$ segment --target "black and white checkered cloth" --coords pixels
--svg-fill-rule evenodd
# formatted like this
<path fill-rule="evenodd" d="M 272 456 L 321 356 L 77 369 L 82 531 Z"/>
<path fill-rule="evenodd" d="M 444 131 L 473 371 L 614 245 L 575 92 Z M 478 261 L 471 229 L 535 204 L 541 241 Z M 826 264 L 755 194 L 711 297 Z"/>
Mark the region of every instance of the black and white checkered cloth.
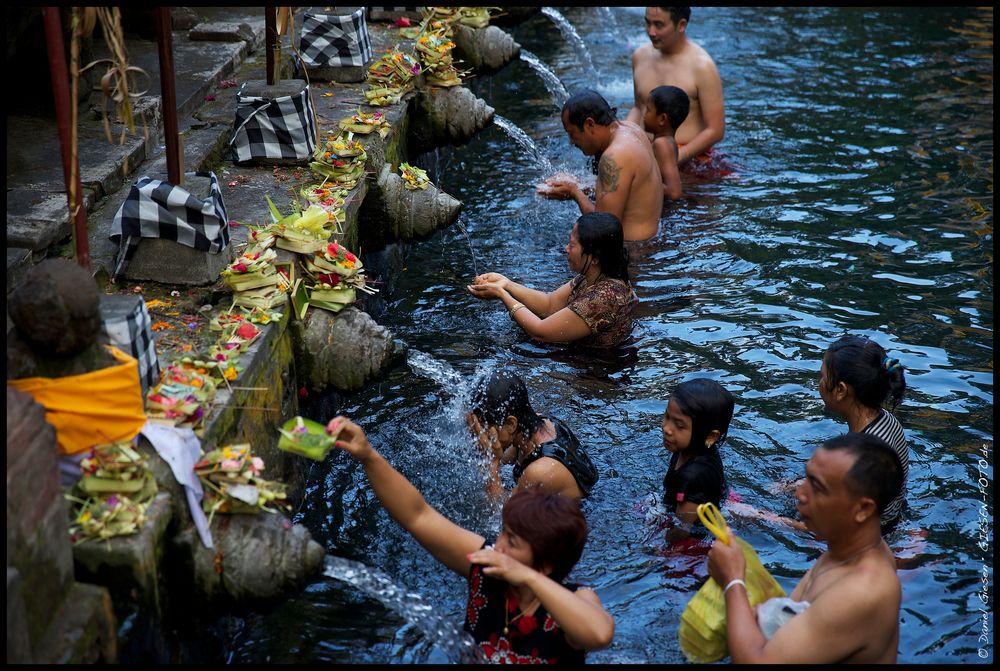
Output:
<path fill-rule="evenodd" d="M 211 182 L 211 193 L 206 200 L 199 199 L 182 187 L 143 176 L 130 188 L 128 196 L 114 217 L 110 238 L 119 246 L 113 276 L 116 280 L 124 271 L 126 263 L 133 257 L 141 238 L 157 238 L 171 240 L 200 251 L 216 254 L 228 247 L 230 239 L 227 214 L 218 180 L 214 172 L 186 173 L 198 177 L 208 177 Z"/>
<path fill-rule="evenodd" d="M 138 370 L 143 396 L 159 382 L 161 374 L 151 327 L 151 320 L 142 296 L 128 295 L 103 295 L 101 299 L 101 310 L 102 324 L 109 338 L 110 343 L 138 360 Z"/>
<path fill-rule="evenodd" d="M 373 53 L 366 22 L 365 9 L 361 7 L 349 15 L 333 15 L 304 13 L 299 51 L 303 62 L 310 67 L 331 67 L 364 66 L 372 59 Z"/>
<path fill-rule="evenodd" d="M 300 94 L 275 98 L 242 95 L 242 87 L 239 93 L 234 125 L 236 129 L 230 144 L 235 150 L 237 163 L 255 159 L 306 159 L 311 157 L 316 145 L 316 134 L 312 104 L 309 95 L 309 87 L 305 86 Z"/>

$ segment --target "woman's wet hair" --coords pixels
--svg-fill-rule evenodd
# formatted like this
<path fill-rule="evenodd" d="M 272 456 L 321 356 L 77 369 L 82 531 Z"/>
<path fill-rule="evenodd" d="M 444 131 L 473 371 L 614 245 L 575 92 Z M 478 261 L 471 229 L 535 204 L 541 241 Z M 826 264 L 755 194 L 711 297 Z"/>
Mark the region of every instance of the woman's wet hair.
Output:
<path fill-rule="evenodd" d="M 566 116 L 567 121 L 583 130 L 586 118 L 593 118 L 598 125 L 607 126 L 617 120 L 617 109 L 610 107 L 609 103 L 596 91 L 588 89 L 570 96 L 563 106 L 562 111 Z"/>
<path fill-rule="evenodd" d="M 851 386 L 858 401 L 865 407 L 875 409 L 880 408 L 890 396 L 892 398 L 891 409 L 895 410 L 905 394 L 906 386 L 903 366 L 899 361 L 888 356 L 885 350 L 877 343 L 863 336 L 848 335 L 839 339 L 829 346 L 823 358 L 826 368 L 827 389 L 831 389 L 841 382 Z"/>
<path fill-rule="evenodd" d="M 544 425 L 544 417 L 535 412 L 530 402 L 527 390 L 522 379 L 513 372 L 501 370 L 493 372 L 481 381 L 472 395 L 471 404 L 471 411 L 482 422 L 488 425 L 497 427 L 501 426 L 508 416 L 514 416 L 518 422 L 518 430 L 530 436 Z"/>
<path fill-rule="evenodd" d="M 675 86 L 664 85 L 654 88 L 650 93 L 650 98 L 658 114 L 666 114 L 672 128 L 675 132 L 688 117 L 690 106 L 690 99 L 685 91 Z"/>
<path fill-rule="evenodd" d="M 720 435 L 713 445 L 717 447 L 722 444 L 726 437 L 733 414 L 735 404 L 733 395 L 716 381 L 705 378 L 697 378 L 680 383 L 674 390 L 670 397 L 677 405 L 682 413 L 691 419 L 691 437 L 689 445 L 697 450 L 703 447 L 708 436 L 713 430 L 718 430 Z"/>
<path fill-rule="evenodd" d="M 581 215 L 576 222 L 577 238 L 584 254 L 590 255 L 599 263 L 603 276 L 630 282 L 628 271 L 629 254 L 624 245 L 622 224 L 616 215 L 605 212 L 592 212 Z"/>
<path fill-rule="evenodd" d="M 899 456 L 893 448 L 881 438 L 868 433 L 849 433 L 827 440 L 821 445 L 821 449 L 833 451 L 843 450 L 856 457 L 856 461 L 847 472 L 844 479 L 845 485 L 854 495 L 872 498 L 876 504 L 879 515 L 883 513 L 891 502 L 898 496 L 903 486 L 903 470 Z"/>
<path fill-rule="evenodd" d="M 559 583 L 566 577 L 581 557 L 587 538 L 588 532 L 586 520 L 576 501 L 560 494 L 550 493 L 536 487 L 517 490 L 505 504 L 502 515 L 505 528 L 528 543 L 532 551 L 536 569 L 541 569 L 547 562 L 553 569 L 548 576 Z"/>

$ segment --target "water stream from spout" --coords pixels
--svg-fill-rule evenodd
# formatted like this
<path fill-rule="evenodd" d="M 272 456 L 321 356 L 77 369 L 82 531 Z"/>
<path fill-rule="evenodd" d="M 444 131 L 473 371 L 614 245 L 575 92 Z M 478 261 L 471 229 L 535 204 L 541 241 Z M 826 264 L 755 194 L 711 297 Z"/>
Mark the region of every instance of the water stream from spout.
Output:
<path fill-rule="evenodd" d="M 482 651 L 469 634 L 450 621 L 435 614 L 433 607 L 418 594 L 406 591 L 385 574 L 362 563 L 341 557 L 327 556 L 324 565 L 324 575 L 353 586 L 398 614 L 423 635 L 436 651 L 444 655 L 449 663 L 467 664 L 484 662 Z"/>
<path fill-rule="evenodd" d="M 555 171 L 552 163 L 542 154 L 533 140 L 518 126 L 506 118 L 496 113 L 494 119 L 494 123 L 499 127 L 523 149 L 532 155 L 541 166 L 545 174 L 550 174 Z"/>
<path fill-rule="evenodd" d="M 522 48 L 520 54 L 520 58 L 524 61 L 539 75 L 552 97 L 555 104 L 560 108 L 570 95 L 558 76 L 542 61 L 534 54 L 527 50 Z"/>
<path fill-rule="evenodd" d="M 595 67 L 589 50 L 585 43 L 570 21 L 564 15 L 554 8 L 550 7 L 543 7 L 541 13 L 543 14 L 554 22 L 564 37 L 572 43 L 576 51 L 584 61 L 590 72 L 596 78 L 598 74 Z"/>

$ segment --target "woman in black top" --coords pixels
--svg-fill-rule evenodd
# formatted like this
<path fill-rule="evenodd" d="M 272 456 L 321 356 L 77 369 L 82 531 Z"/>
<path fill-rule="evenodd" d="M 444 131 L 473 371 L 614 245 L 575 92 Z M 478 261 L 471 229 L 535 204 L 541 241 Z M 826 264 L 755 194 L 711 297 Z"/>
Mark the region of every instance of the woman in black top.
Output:
<path fill-rule="evenodd" d="M 480 446 L 491 459 L 488 492 L 499 497 L 503 492 L 499 471 L 501 464 L 513 463 L 517 489 L 538 485 L 546 491 L 561 494 L 578 500 L 588 496 L 598 477 L 596 469 L 570 429 L 560 420 L 541 416 L 532 409 L 524 383 L 520 377 L 508 370 L 493 373 L 481 383 L 473 395 L 471 411 L 467 417 L 469 427 L 478 438 Z"/>

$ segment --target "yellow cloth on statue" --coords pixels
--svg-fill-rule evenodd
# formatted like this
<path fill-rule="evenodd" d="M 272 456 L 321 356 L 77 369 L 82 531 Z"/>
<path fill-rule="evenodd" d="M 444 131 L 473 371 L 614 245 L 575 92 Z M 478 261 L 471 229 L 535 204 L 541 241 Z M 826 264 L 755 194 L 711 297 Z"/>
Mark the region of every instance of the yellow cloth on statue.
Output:
<path fill-rule="evenodd" d="M 33 377 L 7 381 L 9 385 L 32 396 L 34 400 L 45 408 L 46 421 L 55 427 L 60 452 L 65 455 L 75 454 L 89 449 L 96 445 L 117 441 L 131 440 L 140 430 L 146 421 L 137 360 L 117 348 L 105 346 L 120 364 L 84 374 L 57 378 Z"/>

